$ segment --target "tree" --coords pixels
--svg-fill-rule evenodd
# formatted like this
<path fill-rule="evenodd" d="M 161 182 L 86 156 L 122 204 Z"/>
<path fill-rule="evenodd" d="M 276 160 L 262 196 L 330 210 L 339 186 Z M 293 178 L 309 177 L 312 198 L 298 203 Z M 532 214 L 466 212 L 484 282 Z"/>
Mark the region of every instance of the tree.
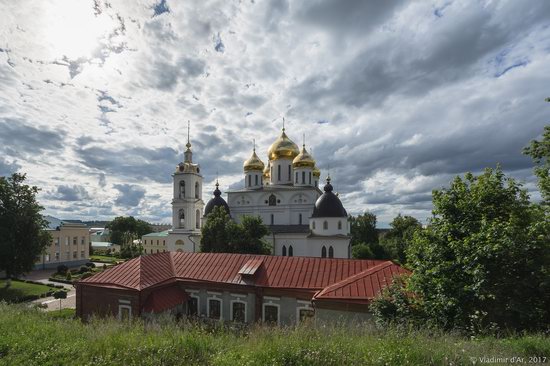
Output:
<path fill-rule="evenodd" d="M 550 205 L 550 126 L 545 126 L 542 141 L 534 140 L 523 150 L 523 153 L 530 156 L 533 160 L 535 164 L 535 174 L 538 179 L 538 183 L 544 205 Z"/>
<path fill-rule="evenodd" d="M 376 228 L 377 217 L 373 213 L 365 212 L 365 213 L 356 217 L 351 216 L 349 219 L 350 223 L 350 228 L 352 251 L 353 254 L 353 247 L 357 245 L 367 245 L 372 255 L 368 258 L 375 259 L 387 259 L 389 257 L 384 248 L 379 243 L 378 234 Z M 355 253 L 362 253 L 363 256 L 368 252 L 363 249 L 357 249 Z"/>
<path fill-rule="evenodd" d="M 259 254 L 270 254 L 271 250 L 268 244 L 263 239 L 269 232 L 268 228 L 264 225 L 260 217 L 243 216 L 240 224 L 235 223 L 229 216 L 223 207 L 215 207 L 207 217 L 206 223 L 202 227 L 202 233 L 200 246 L 202 252 L 215 252 L 236 253 Z"/>
<path fill-rule="evenodd" d="M 153 230 L 150 224 L 142 220 L 136 220 L 133 216 L 126 217 L 117 217 L 106 226 L 110 231 L 110 236 L 111 242 L 121 245 L 121 256 L 126 258 L 140 256 L 143 247 L 133 244 L 134 240 L 139 239 L 144 235 L 152 232 Z"/>
<path fill-rule="evenodd" d="M 6 282 L 9 287 L 11 277 L 16 277 L 33 269 L 37 256 L 42 254 L 51 241 L 51 236 L 45 229 L 48 223 L 40 213 L 43 209 L 36 200 L 36 195 L 40 189 L 35 186 L 31 186 L 24 184 L 26 178 L 25 174 L 14 173 L 11 177 L 0 177 L 0 271 L 5 271 L 8 279 Z"/>
<path fill-rule="evenodd" d="M 55 299 L 59 299 L 59 309 L 61 312 L 61 300 L 67 298 L 67 294 L 65 290 L 59 290 L 54 293 L 54 297 Z"/>
<path fill-rule="evenodd" d="M 360 243 L 353 246 L 352 247 L 352 258 L 357 259 L 369 259 L 374 258 L 374 255 L 369 245 L 362 243 Z"/>
<path fill-rule="evenodd" d="M 403 264 L 406 262 L 406 250 L 412 241 L 415 232 L 423 227 L 421 224 L 415 217 L 399 214 L 390 222 L 391 229 L 382 237 L 380 241 L 385 250 L 391 258 Z"/>
<path fill-rule="evenodd" d="M 413 291 L 420 299 L 427 318 L 446 328 L 456 327 L 470 330 L 495 326 L 516 329 L 532 329 L 542 327 L 550 322 L 550 244 L 544 232 L 541 213 L 531 205 L 526 191 L 513 179 L 506 177 L 498 166 L 496 170 L 488 169 L 479 177 L 467 172 L 464 178 L 456 177 L 449 188 L 433 191 L 433 215 L 427 228 L 416 233 L 408 252 L 408 264 L 413 272 L 409 282 L 408 290 Z"/>

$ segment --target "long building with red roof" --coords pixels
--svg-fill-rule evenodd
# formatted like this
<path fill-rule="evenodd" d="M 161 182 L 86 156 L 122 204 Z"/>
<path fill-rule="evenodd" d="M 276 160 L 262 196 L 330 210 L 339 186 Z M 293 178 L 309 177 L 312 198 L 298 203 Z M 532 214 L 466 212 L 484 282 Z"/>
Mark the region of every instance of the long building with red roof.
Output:
<path fill-rule="evenodd" d="M 391 261 L 303 257 L 290 257 L 240 254 L 213 253 L 165 252 L 133 259 L 76 283 L 76 297 L 77 315 L 84 319 L 93 315 L 132 316 L 146 316 L 167 312 L 177 315 L 197 316 L 218 320 L 248 322 L 263 321 L 286 325 L 294 324 L 307 317 L 361 319 L 368 317 L 368 305 L 395 276 L 409 272 Z"/>

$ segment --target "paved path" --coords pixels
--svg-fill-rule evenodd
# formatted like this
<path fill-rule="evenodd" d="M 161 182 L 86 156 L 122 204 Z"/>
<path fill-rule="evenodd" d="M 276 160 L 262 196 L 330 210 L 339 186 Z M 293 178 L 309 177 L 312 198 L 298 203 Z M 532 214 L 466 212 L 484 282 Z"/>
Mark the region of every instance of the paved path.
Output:
<path fill-rule="evenodd" d="M 30 280 L 46 284 L 52 284 L 61 285 L 68 290 L 67 298 L 61 300 L 61 308 L 76 308 L 76 304 L 75 299 L 76 292 L 73 286 L 74 285 L 57 282 L 49 281 L 49 277 L 57 271 L 54 269 L 48 269 L 44 270 L 36 270 L 31 272 L 22 278 L 25 279 Z M 58 310 L 60 309 L 60 304 L 59 299 L 56 299 L 52 296 L 44 298 L 32 301 L 32 303 L 37 304 L 44 304 L 48 307 L 43 310 L 47 311 Z"/>

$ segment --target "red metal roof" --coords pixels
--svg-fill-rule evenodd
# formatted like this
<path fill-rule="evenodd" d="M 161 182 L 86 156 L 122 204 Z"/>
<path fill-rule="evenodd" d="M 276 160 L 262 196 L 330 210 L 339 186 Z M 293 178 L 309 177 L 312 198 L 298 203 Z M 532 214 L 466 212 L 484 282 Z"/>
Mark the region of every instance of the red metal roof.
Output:
<path fill-rule="evenodd" d="M 251 259 L 245 263 L 243 267 L 239 270 L 238 274 L 245 275 L 254 275 L 258 269 L 259 269 L 263 262 L 263 260 L 261 259 Z"/>
<path fill-rule="evenodd" d="M 80 281 L 81 285 L 92 284 L 103 286 L 113 286 L 141 290 L 154 285 L 179 280 L 190 280 L 258 286 L 268 288 L 301 289 L 317 291 L 338 283 L 383 263 L 393 263 L 385 261 L 303 257 L 291 257 L 220 253 L 200 253 L 166 252 L 133 259 L 110 269 Z M 253 281 L 247 280 L 246 275 L 242 276 L 239 272 L 246 266 L 247 271 L 257 266 Z M 378 273 L 377 278 L 391 272 L 390 270 Z M 383 277 L 379 278 L 377 283 L 381 283 Z M 361 287 L 367 291 L 370 287 Z"/>
<path fill-rule="evenodd" d="M 331 285 L 320 291 L 313 297 L 313 301 L 320 300 L 342 300 L 363 303 L 367 303 L 379 294 L 381 289 L 392 283 L 394 276 L 405 274 L 409 274 L 410 272 L 398 265 L 390 261 L 386 261 Z"/>
<path fill-rule="evenodd" d="M 167 287 L 163 287 L 155 290 L 148 296 L 143 309 L 146 312 L 153 312 L 158 313 L 174 307 L 187 301 L 188 297 L 187 293 L 179 288 L 178 286 L 171 286 Z"/>

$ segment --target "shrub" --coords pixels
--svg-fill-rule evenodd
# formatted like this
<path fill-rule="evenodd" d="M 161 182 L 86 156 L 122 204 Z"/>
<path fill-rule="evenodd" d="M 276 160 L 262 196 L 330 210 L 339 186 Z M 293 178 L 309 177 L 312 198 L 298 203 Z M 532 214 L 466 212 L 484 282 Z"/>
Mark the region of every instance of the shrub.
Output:
<path fill-rule="evenodd" d="M 80 275 L 81 274 L 85 274 L 83 273 L 89 272 L 90 268 L 89 270 L 89 267 L 85 266 L 81 266 L 79 270 Z"/>
<path fill-rule="evenodd" d="M 65 265 L 58 265 L 57 268 L 57 273 L 61 275 L 65 275 L 67 273 L 68 269 L 69 268 Z"/>
<path fill-rule="evenodd" d="M 72 277 L 71 272 L 67 272 L 66 277 L 65 276 L 66 280 L 71 281 L 72 279 Z"/>
<path fill-rule="evenodd" d="M 88 262 L 84 265 L 90 268 L 94 268 L 97 266 L 92 262 Z"/>
<path fill-rule="evenodd" d="M 80 269 L 73 268 L 75 269 L 71 269 L 69 272 L 74 275 L 74 274 L 78 274 L 80 270 Z"/>

